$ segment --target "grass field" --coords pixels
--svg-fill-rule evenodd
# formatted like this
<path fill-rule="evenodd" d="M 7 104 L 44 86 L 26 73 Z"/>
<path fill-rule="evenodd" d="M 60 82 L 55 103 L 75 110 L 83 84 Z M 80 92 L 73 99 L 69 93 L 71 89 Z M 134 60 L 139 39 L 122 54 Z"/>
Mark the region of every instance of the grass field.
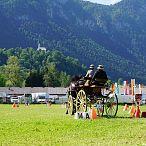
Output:
<path fill-rule="evenodd" d="M 52 105 L 52 107 L 48 107 L 45 105 L 30 105 L 29 107 L 25 107 L 25 106 L 21 104 L 19 108 L 13 109 L 11 105 L 0 105 L 0 144 L 3 146 L 104 146 L 109 145 L 107 146 L 133 145 L 131 146 L 138 145 L 146 145 L 146 118 L 134 119 L 130 118 L 129 112 L 122 112 L 122 106 L 120 106 L 118 111 L 117 118 L 112 119 L 102 118 L 95 120 L 85 120 L 81 119 L 77 120 L 72 116 L 66 115 L 64 106 L 60 105 Z M 141 111 L 146 111 L 146 106 L 141 106 Z"/>

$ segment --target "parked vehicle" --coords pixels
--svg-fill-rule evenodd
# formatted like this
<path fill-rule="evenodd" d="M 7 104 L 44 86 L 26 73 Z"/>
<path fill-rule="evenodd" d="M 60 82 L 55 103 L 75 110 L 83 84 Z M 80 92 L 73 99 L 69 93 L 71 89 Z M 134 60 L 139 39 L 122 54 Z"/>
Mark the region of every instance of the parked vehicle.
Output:
<path fill-rule="evenodd" d="M 6 103 L 6 96 L 7 96 L 5 92 L 0 92 L 0 103 Z"/>
<path fill-rule="evenodd" d="M 11 103 L 20 103 L 20 97 L 16 96 L 12 96 L 10 100 L 11 100 Z"/>
<path fill-rule="evenodd" d="M 66 95 L 62 96 L 61 96 L 55 99 L 55 103 L 60 104 L 66 103 L 68 100 L 68 96 Z"/>
<path fill-rule="evenodd" d="M 46 102 L 49 98 L 49 94 L 44 92 L 45 93 L 32 93 L 32 102 L 35 103 L 46 103 Z"/>
<path fill-rule="evenodd" d="M 37 103 L 46 103 L 46 99 L 45 95 L 38 95 L 37 98 Z"/>
<path fill-rule="evenodd" d="M 6 99 L 6 103 L 9 104 L 11 103 L 11 96 L 9 95 L 7 95 Z"/>

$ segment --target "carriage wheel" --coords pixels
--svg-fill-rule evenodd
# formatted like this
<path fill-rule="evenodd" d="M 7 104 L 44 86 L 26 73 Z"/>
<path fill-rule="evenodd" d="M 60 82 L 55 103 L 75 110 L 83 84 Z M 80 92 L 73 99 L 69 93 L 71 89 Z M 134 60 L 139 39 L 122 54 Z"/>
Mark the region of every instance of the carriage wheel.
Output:
<path fill-rule="evenodd" d="M 107 96 L 105 104 L 105 109 L 107 117 L 111 118 L 116 116 L 118 109 L 118 100 L 117 96 L 114 92 L 110 92 Z"/>
<path fill-rule="evenodd" d="M 68 107 L 68 112 L 70 115 L 74 115 L 75 109 L 74 101 L 72 95 L 69 95 L 68 98 L 68 105 L 67 109 Z"/>
<path fill-rule="evenodd" d="M 77 95 L 76 102 L 76 111 L 82 112 L 86 112 L 87 111 L 87 107 L 86 94 L 84 90 L 80 90 Z"/>

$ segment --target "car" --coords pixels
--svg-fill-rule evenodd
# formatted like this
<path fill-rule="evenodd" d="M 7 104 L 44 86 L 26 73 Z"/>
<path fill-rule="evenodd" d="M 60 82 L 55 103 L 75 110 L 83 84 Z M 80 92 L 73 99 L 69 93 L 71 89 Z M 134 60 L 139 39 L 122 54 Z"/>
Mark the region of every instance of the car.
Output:
<path fill-rule="evenodd" d="M 47 92 L 41 92 L 43 93 L 39 92 L 41 93 L 31 93 L 32 101 L 34 103 L 46 103 L 48 101 L 49 95 Z"/>
<path fill-rule="evenodd" d="M 43 95 L 38 95 L 37 98 L 37 103 L 46 103 L 46 97 Z"/>
<path fill-rule="evenodd" d="M 20 103 L 20 97 L 16 96 L 12 96 L 11 99 L 10 97 L 11 103 Z"/>

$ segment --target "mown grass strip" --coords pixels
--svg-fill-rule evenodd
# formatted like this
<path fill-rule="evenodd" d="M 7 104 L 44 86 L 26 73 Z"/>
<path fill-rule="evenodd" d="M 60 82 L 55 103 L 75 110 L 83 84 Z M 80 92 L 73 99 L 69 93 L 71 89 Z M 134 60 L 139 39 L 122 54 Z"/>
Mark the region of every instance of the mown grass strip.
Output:
<path fill-rule="evenodd" d="M 105 145 L 142 145 L 146 144 L 146 118 L 134 119 L 130 118 L 128 111 L 124 112 L 122 110 L 123 106 L 119 106 L 119 110 L 116 118 L 110 119 L 105 118 L 100 118 L 96 120 L 82 120 L 84 119 L 75 120 L 74 116 L 66 115 L 64 106 L 60 105 L 52 105 L 50 108 L 45 105 L 30 105 L 28 108 L 21 104 L 19 108 L 12 109 L 11 105 L 0 105 L 0 144 L 4 146 L 46 146 L 51 145 L 58 146 L 83 146 L 90 145 L 88 146 Z M 141 111 L 146 111 L 146 106 L 141 106 Z"/>

